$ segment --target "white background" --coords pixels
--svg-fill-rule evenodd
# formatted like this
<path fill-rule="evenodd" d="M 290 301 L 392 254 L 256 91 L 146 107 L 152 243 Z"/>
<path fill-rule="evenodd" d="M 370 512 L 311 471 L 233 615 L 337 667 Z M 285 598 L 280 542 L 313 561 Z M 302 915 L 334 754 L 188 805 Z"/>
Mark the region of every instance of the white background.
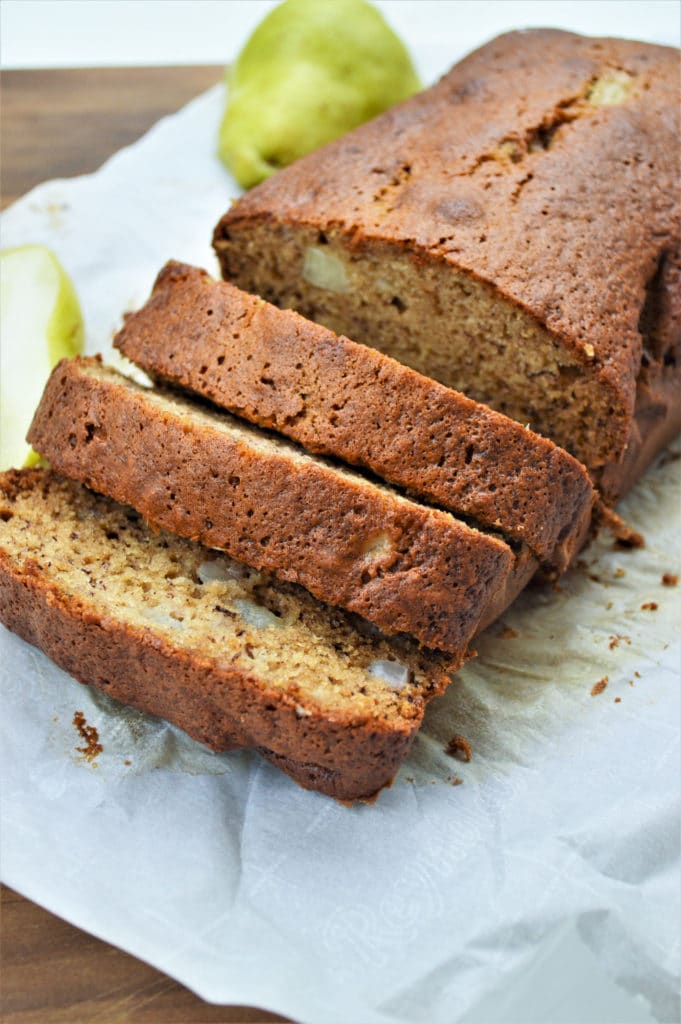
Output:
<path fill-rule="evenodd" d="M 6 68 L 171 64 L 224 64 L 235 56 L 250 31 L 274 4 L 271 0 L 223 1 L 199 0 L 1 0 L 1 64 Z M 419 68 L 425 80 L 432 80 L 464 52 L 505 29 L 539 25 L 569 28 L 595 35 L 626 35 L 678 46 L 680 34 L 680 6 L 677 0 L 618 0 L 558 2 L 455 2 L 451 0 L 384 0 L 377 4 L 416 55 L 428 53 L 428 64 Z M 567 933 L 527 972 L 480 1010 L 475 1022 L 503 1020 L 507 1023 L 536 1021 L 545 1024 L 641 1024 L 652 1020 L 644 1003 L 634 1000 L 602 975 L 598 963 L 574 933 Z"/>
<path fill-rule="evenodd" d="M 121 0 L 2 0 L 0 46 L 2 65 L 8 68 L 165 64 L 222 64 L 233 58 L 250 31 L 275 4 L 272 0 Z M 429 67 L 420 69 L 428 79 L 445 70 L 455 57 L 507 29 L 544 25 L 570 29 L 593 35 L 622 35 L 678 45 L 680 37 L 681 6 L 677 0 L 570 0 L 556 3 L 536 0 L 377 0 L 377 5 L 414 52 L 429 52 Z"/>

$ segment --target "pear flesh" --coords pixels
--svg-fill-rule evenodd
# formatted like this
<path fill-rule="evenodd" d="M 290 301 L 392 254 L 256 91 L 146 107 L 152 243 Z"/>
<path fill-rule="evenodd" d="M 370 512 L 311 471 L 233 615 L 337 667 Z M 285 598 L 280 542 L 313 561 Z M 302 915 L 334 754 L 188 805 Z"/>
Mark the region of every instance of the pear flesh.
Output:
<path fill-rule="evenodd" d="M 219 156 L 245 189 L 253 186 L 305 154 L 342 135 L 418 91 L 421 87 L 407 50 L 376 9 L 364 0 L 285 0 L 261 22 L 228 72 L 228 100 L 219 135 Z"/>
<path fill-rule="evenodd" d="M 52 367 L 62 358 L 80 353 L 83 347 L 84 329 L 79 302 L 71 281 L 53 252 L 41 245 L 29 245 L 0 251 L 0 470 L 35 462 L 37 457 L 24 439 Z"/>

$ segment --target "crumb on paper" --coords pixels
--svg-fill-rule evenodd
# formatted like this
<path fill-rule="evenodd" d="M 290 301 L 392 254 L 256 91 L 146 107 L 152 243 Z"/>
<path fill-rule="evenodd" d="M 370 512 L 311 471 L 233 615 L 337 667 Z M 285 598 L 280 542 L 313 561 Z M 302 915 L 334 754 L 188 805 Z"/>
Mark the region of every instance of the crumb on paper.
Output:
<path fill-rule="evenodd" d="M 630 528 L 626 528 L 615 537 L 615 546 L 619 548 L 632 549 L 643 548 L 645 545 L 645 537 L 640 533 Z"/>
<path fill-rule="evenodd" d="M 453 779 L 451 784 L 454 786 L 458 786 L 463 784 L 463 779 L 462 779 L 458 776 Z"/>
<path fill-rule="evenodd" d="M 70 208 L 69 204 L 65 202 L 49 201 L 43 204 L 34 202 L 29 204 L 29 208 L 39 215 L 46 217 L 49 227 L 54 230 L 59 230 L 64 227 L 65 223 L 64 214 L 68 212 Z"/>
<path fill-rule="evenodd" d="M 85 760 L 92 764 L 103 750 L 96 727 L 92 726 L 88 724 L 82 711 L 75 711 L 72 721 L 84 743 L 83 746 L 75 747 L 77 751 L 82 754 Z"/>
<path fill-rule="evenodd" d="M 460 761 L 467 763 L 471 761 L 472 755 L 472 749 L 470 744 L 465 737 L 455 734 L 450 739 L 447 744 L 446 753 Z"/>
<path fill-rule="evenodd" d="M 620 698 L 622 697 L 617 697 L 615 698 L 614 699 L 614 703 L 620 703 L 622 699 Z"/>
<path fill-rule="evenodd" d="M 621 567 L 616 568 L 614 573 L 614 577 L 618 579 L 626 577 L 626 570 Z"/>
<path fill-rule="evenodd" d="M 603 502 L 598 502 L 597 516 L 601 524 L 607 527 L 614 537 L 614 546 L 627 549 L 645 547 L 645 538 L 641 533 L 635 530 L 628 524 L 612 509 L 606 506 Z"/>
<path fill-rule="evenodd" d="M 500 637 L 503 639 L 513 639 L 517 638 L 521 634 L 516 630 L 508 626 L 504 626 L 500 633 Z"/>
<path fill-rule="evenodd" d="M 645 610 L 654 611 L 658 609 L 658 603 L 654 601 L 649 601 L 641 604 L 641 610 Z"/>
<path fill-rule="evenodd" d="M 677 586 L 679 577 L 675 574 L 665 572 L 662 576 L 661 580 L 663 585 L 669 587 L 673 587 Z"/>
<path fill-rule="evenodd" d="M 609 649 L 612 650 L 619 646 L 620 642 L 624 642 L 630 646 L 631 644 L 631 637 L 624 635 L 616 634 L 609 637 Z"/>
<path fill-rule="evenodd" d="M 125 759 L 124 761 L 124 765 L 129 766 L 131 765 L 131 761 L 129 759 Z"/>
<path fill-rule="evenodd" d="M 635 686 L 634 685 L 634 683 L 632 679 L 631 678 L 628 682 L 631 687 Z"/>
<path fill-rule="evenodd" d="M 636 670 L 634 672 L 634 676 L 639 679 L 641 678 L 641 674 Z"/>
<path fill-rule="evenodd" d="M 591 691 L 591 696 L 594 697 L 602 693 L 606 688 L 608 684 L 608 676 L 604 676 L 592 686 Z"/>

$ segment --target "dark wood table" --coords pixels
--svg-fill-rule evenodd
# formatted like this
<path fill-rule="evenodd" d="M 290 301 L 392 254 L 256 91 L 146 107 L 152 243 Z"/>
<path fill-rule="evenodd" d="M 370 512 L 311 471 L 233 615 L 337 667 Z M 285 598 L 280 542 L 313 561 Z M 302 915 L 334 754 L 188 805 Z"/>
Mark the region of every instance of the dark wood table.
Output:
<path fill-rule="evenodd" d="M 286 1019 L 257 1009 L 213 1006 L 202 1001 L 182 986 L 142 962 L 64 922 L 4 886 L 0 895 L 0 949 L 2 978 L 0 1020 L 5 1024 L 170 1024 L 220 1024 L 280 1022 Z M 4 208 L 43 180 L 93 172 L 114 152 L 138 138 L 151 125 L 221 79 L 221 67 L 184 67 L 180 68 L 81 69 L 8 71 L 2 73 L 2 148 L 0 198 Z"/>

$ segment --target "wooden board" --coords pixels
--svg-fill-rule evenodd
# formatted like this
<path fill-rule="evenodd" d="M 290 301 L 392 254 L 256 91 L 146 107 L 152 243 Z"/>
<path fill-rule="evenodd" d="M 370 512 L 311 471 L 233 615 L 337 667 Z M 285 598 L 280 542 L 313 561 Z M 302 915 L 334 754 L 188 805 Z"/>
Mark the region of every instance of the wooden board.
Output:
<path fill-rule="evenodd" d="M 185 67 L 181 68 L 125 68 L 6 71 L 2 73 L 2 159 L 0 187 L 4 207 L 39 183 L 52 178 L 73 176 L 94 171 L 114 152 L 136 140 L 161 117 L 176 110 L 203 91 L 222 80 L 223 69 L 218 67 Z"/>
<path fill-rule="evenodd" d="M 3 1024 L 180 1024 L 262 1024 L 286 1019 L 260 1010 L 209 1005 L 155 969 L 69 925 L 3 886 L 0 899 L 2 993 L 0 1015 Z M 135 140 L 154 123 L 221 79 L 223 69 L 216 67 L 11 71 L 2 73 L 2 154 L 0 196 L 3 208 L 43 180 L 92 172 L 117 150 Z"/>

